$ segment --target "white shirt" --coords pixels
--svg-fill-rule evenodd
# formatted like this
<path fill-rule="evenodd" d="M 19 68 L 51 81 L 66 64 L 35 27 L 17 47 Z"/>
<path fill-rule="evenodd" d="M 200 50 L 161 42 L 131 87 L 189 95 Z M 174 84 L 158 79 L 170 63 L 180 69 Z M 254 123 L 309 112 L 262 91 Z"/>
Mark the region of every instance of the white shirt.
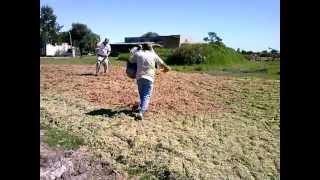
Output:
<path fill-rule="evenodd" d="M 153 82 L 154 80 L 155 70 L 156 72 L 155 64 L 164 64 L 163 60 L 154 52 L 152 51 L 136 51 L 132 57 L 128 60 L 132 63 L 137 63 L 137 69 L 136 78 L 137 80 L 141 78 L 147 79 Z"/>
<path fill-rule="evenodd" d="M 102 43 L 100 44 L 98 44 L 96 50 L 97 55 L 107 56 L 109 55 L 111 51 L 111 47 L 110 44 L 103 45 L 105 44 Z"/>
<path fill-rule="evenodd" d="M 130 49 L 130 52 L 133 56 L 134 53 L 138 51 L 138 47 L 134 47 Z"/>

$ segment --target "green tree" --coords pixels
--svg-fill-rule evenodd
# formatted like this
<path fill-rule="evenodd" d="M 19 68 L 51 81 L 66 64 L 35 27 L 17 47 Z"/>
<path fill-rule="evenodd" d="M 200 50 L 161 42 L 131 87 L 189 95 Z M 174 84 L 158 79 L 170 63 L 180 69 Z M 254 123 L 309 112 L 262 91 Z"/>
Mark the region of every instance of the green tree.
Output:
<path fill-rule="evenodd" d="M 216 36 L 216 43 L 221 44 L 222 43 L 222 39 L 220 37 Z"/>
<path fill-rule="evenodd" d="M 245 53 L 250 55 L 254 53 L 253 51 L 248 51 Z"/>
<path fill-rule="evenodd" d="M 260 52 L 260 56 L 262 57 L 266 57 L 270 56 L 270 55 L 267 50 L 264 50 Z"/>
<path fill-rule="evenodd" d="M 159 36 L 159 34 L 154 32 L 148 32 L 144 34 L 140 37 L 155 37 Z"/>
<path fill-rule="evenodd" d="M 48 6 L 42 6 L 40 12 L 40 38 L 42 43 L 44 43 L 41 45 L 46 45 L 44 44 L 49 43 L 53 44 L 57 42 L 58 34 L 60 30 L 63 26 L 60 26 L 56 21 L 58 16 L 54 15 L 54 12 L 52 8 Z"/>
<path fill-rule="evenodd" d="M 214 44 L 223 45 L 222 40 L 215 32 L 208 32 L 208 37 L 205 37 L 203 40 L 212 44 Z"/>
<path fill-rule="evenodd" d="M 99 35 L 96 34 L 91 31 L 87 26 L 87 25 L 80 23 L 73 23 L 70 32 L 72 37 L 73 45 L 79 47 L 80 53 L 80 55 L 91 52 L 94 52 L 96 44 L 100 41 L 100 39 Z"/>
<path fill-rule="evenodd" d="M 268 49 L 269 49 L 271 54 L 278 54 L 280 52 L 277 50 L 269 47 Z"/>
<path fill-rule="evenodd" d="M 209 38 L 209 42 L 215 42 L 217 35 L 215 32 L 208 32 Z"/>
<path fill-rule="evenodd" d="M 70 44 L 70 36 L 68 31 L 64 32 L 60 32 L 58 35 L 57 42 L 59 44 L 63 43 L 67 43 Z"/>
<path fill-rule="evenodd" d="M 278 50 L 274 49 L 273 49 L 269 52 L 272 54 L 278 54 L 280 52 Z"/>
<path fill-rule="evenodd" d="M 210 40 L 208 39 L 210 38 L 206 37 L 202 39 L 207 42 Z"/>
<path fill-rule="evenodd" d="M 95 52 L 96 45 L 100 40 L 100 39 L 99 35 L 98 35 L 94 33 L 90 32 L 91 33 L 86 34 L 80 42 L 80 46 L 83 50 L 83 53 Z"/>

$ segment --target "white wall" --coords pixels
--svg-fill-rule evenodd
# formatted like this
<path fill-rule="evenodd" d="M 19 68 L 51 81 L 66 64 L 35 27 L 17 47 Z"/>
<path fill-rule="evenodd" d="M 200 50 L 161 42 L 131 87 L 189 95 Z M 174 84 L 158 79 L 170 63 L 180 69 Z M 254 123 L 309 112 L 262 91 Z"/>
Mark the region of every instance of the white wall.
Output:
<path fill-rule="evenodd" d="M 192 44 L 194 43 L 196 44 L 201 43 L 205 43 L 205 41 L 196 39 L 191 36 L 187 35 L 180 35 L 180 44 L 184 44 L 184 43 L 188 44 Z"/>
<path fill-rule="evenodd" d="M 55 45 L 47 44 L 46 47 L 46 56 L 55 56 L 62 55 L 66 52 L 68 52 L 66 51 L 72 47 L 66 43 L 62 43 L 61 45 Z"/>

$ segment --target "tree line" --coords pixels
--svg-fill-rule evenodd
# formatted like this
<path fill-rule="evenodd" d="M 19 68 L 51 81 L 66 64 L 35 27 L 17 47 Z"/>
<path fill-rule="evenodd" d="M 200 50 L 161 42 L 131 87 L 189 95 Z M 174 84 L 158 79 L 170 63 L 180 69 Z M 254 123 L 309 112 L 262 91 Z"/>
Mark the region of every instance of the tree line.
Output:
<path fill-rule="evenodd" d="M 245 55 L 254 55 L 262 57 L 280 57 L 280 51 L 277 50 L 273 48 L 269 48 L 268 47 L 269 51 L 267 50 L 263 50 L 259 52 L 248 51 L 242 50 L 240 51 L 239 47 L 237 50 L 237 52 L 242 54 Z"/>
<path fill-rule="evenodd" d="M 100 40 L 100 36 L 92 31 L 86 24 L 80 23 L 72 23 L 71 29 L 64 31 L 60 31 L 64 26 L 59 25 L 57 21 L 57 17 L 54 13 L 53 9 L 46 5 L 41 7 L 40 12 L 40 54 L 44 54 L 46 46 L 46 44 L 60 44 L 66 42 L 71 45 L 75 47 L 79 48 L 80 56 L 88 53 L 95 53 L 95 49 L 96 45 Z"/>

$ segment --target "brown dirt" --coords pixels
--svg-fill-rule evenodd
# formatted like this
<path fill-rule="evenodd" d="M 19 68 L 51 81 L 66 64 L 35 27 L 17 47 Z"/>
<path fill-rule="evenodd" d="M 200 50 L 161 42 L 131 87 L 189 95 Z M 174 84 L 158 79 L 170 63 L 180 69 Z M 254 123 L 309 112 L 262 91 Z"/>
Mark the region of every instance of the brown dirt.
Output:
<path fill-rule="evenodd" d="M 110 73 L 96 77 L 92 73 L 95 69 L 92 67 L 84 65 L 42 65 L 41 82 L 41 88 L 44 90 L 50 90 L 54 89 L 72 96 L 79 98 L 83 98 L 88 101 L 100 106 L 111 107 L 135 106 L 138 101 L 138 94 L 136 85 L 134 80 L 130 79 L 125 75 L 125 70 L 121 67 L 114 67 Z M 149 115 L 159 114 L 159 109 L 166 109 L 167 113 L 181 115 L 188 115 L 220 112 L 228 110 L 211 96 L 212 90 L 217 92 L 225 88 L 221 78 L 213 78 L 212 76 L 203 74 L 187 74 L 174 72 L 164 73 L 157 73 L 156 82 L 155 80 L 154 89 L 149 109 Z"/>

